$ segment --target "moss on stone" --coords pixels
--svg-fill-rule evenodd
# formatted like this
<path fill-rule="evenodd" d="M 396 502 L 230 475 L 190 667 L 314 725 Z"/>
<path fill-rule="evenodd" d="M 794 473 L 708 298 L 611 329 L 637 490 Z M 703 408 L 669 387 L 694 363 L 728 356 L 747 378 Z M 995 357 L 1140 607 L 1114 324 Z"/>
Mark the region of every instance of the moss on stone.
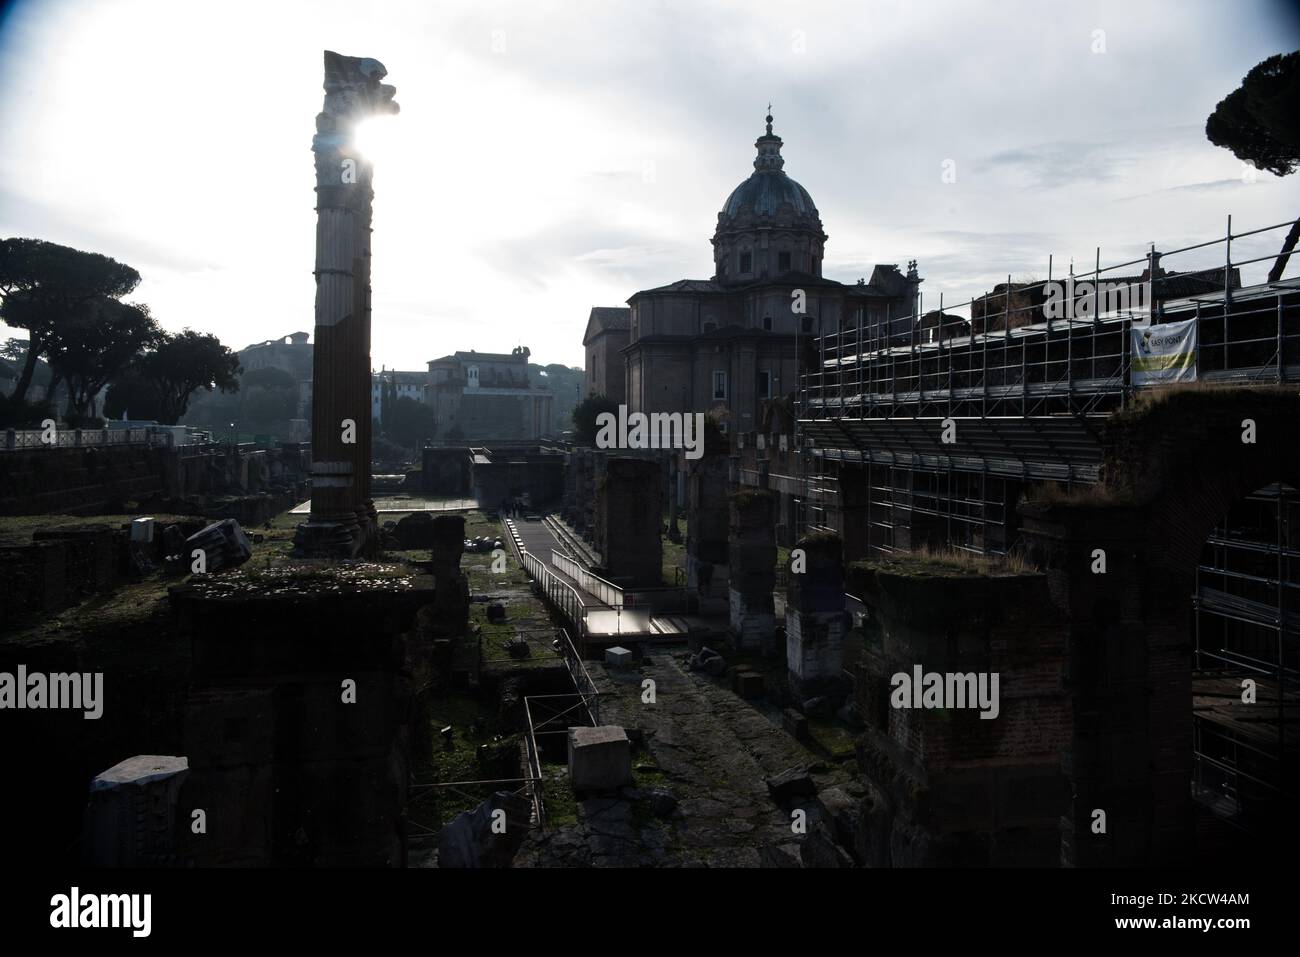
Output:
<path fill-rule="evenodd" d="M 764 505 L 770 506 L 772 502 L 772 497 L 770 492 L 760 489 L 745 488 L 731 495 L 730 499 L 737 509 L 743 510 Z"/>
<path fill-rule="evenodd" d="M 884 574 L 921 578 L 959 578 L 1004 577 L 1037 573 L 1019 556 L 983 556 L 957 550 L 941 551 L 922 549 L 911 552 L 902 552 L 851 562 L 849 568 L 850 577 Z"/>

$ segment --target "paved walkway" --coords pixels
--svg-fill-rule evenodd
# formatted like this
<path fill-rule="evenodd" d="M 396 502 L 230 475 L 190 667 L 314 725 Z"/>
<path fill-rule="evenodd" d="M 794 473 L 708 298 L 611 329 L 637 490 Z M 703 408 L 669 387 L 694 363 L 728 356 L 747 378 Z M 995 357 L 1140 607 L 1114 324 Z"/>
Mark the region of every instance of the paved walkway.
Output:
<path fill-rule="evenodd" d="M 417 512 L 454 512 L 471 510 L 480 508 L 476 500 L 463 498 L 428 498 L 416 497 L 402 498 L 379 496 L 374 498 L 377 514 L 397 514 Z M 292 509 L 291 514 L 306 514 L 310 512 L 310 499 Z"/>
<path fill-rule="evenodd" d="M 815 822 L 829 818 L 828 808 L 856 804 L 863 792 L 847 767 L 824 762 L 750 703 L 705 676 L 687 671 L 675 655 L 664 652 L 647 655 L 638 668 L 612 669 L 588 663 L 594 681 L 601 694 L 601 721 L 641 731 L 646 749 L 634 758 L 639 787 L 622 789 L 617 796 L 587 799 L 578 804 L 578 823 L 531 835 L 514 866 L 797 866 L 822 862 L 803 848 L 807 835 L 794 833 L 790 808 L 779 807 L 770 795 L 764 779 L 796 766 L 811 768 L 820 796 L 799 801 L 808 816 L 808 832 L 826 833 Z M 655 681 L 655 703 L 643 703 L 646 678 Z M 820 854 L 835 857 L 833 844 L 822 844 Z M 677 802 L 671 811 L 664 806 L 664 793 Z"/>
<path fill-rule="evenodd" d="M 554 565 L 552 552 L 560 545 L 547 524 L 539 519 L 530 519 L 520 518 L 515 520 L 515 527 L 519 538 L 525 549 L 547 566 L 550 571 L 567 584 L 574 588 L 581 600 L 584 608 L 605 609 L 610 607 L 580 586 L 576 580 Z"/>

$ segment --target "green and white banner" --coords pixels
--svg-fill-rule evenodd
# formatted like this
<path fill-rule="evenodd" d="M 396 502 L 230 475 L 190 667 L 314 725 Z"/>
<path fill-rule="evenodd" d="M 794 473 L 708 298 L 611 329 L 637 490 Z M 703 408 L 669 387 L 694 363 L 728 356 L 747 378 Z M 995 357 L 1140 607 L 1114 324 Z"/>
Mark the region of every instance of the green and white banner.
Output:
<path fill-rule="evenodd" d="M 1131 327 L 1131 382 L 1135 386 L 1166 382 L 1196 381 L 1197 321 L 1194 317 L 1183 322 Z"/>

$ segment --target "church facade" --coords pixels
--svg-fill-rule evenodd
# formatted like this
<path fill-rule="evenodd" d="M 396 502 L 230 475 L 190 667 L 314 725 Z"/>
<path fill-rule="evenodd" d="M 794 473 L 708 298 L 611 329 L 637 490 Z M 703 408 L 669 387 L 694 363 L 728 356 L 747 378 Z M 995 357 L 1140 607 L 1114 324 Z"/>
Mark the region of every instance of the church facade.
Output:
<path fill-rule="evenodd" d="M 716 417 L 724 431 L 733 436 L 763 429 L 764 402 L 796 394 L 800 350 L 811 337 L 859 327 L 887 328 L 895 335 L 909 335 L 920 283 L 913 264 L 906 275 L 895 266 L 876 266 L 871 276 L 846 285 L 822 275 L 826 236 L 818 209 L 807 190 L 785 173 L 781 138 L 772 132 L 772 117 L 768 115 L 766 132 L 755 141 L 754 172 L 731 192 L 718 215 L 713 244 L 713 275 L 707 279 L 683 279 L 660 287 L 639 291 L 629 298 L 629 342 L 622 351 L 626 365 L 624 400 L 631 412 L 706 412 Z"/>

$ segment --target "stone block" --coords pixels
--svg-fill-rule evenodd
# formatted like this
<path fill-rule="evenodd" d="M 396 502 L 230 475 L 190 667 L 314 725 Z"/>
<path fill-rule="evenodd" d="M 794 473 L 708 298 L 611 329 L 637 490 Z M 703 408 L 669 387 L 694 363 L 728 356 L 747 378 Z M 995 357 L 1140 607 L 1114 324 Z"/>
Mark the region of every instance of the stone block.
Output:
<path fill-rule="evenodd" d="M 606 665 L 614 667 L 624 667 L 630 665 L 633 660 L 633 652 L 629 649 L 618 646 L 609 648 L 605 650 L 605 661 Z"/>
<path fill-rule="evenodd" d="M 132 520 L 130 528 L 130 540 L 134 543 L 148 544 L 153 542 L 154 538 L 155 520 L 151 517 L 143 517 Z"/>
<path fill-rule="evenodd" d="M 630 742 L 623 727 L 607 726 L 570 728 L 568 736 L 568 767 L 571 785 L 575 791 L 604 790 L 617 788 L 631 783 L 631 753 Z"/>
<path fill-rule="evenodd" d="M 206 572 L 211 573 L 229 567 L 237 567 L 247 561 L 252 555 L 252 544 L 235 519 L 224 519 L 207 526 L 186 540 L 182 559 L 187 563 L 192 562 L 195 550 L 201 550 L 205 556 Z"/>
<path fill-rule="evenodd" d="M 733 676 L 733 689 L 742 699 L 751 700 L 762 698 L 765 693 L 765 679 L 763 674 L 752 670 L 742 669 L 736 671 Z"/>
<path fill-rule="evenodd" d="M 770 794 L 777 803 L 783 805 L 795 799 L 816 796 L 817 786 L 806 768 L 794 767 L 765 779 Z"/>
<path fill-rule="evenodd" d="M 186 757 L 149 755 L 138 755 L 121 762 L 92 779 L 85 817 L 85 861 L 93 867 L 134 867 L 163 866 L 173 862 L 176 852 L 176 817 L 180 788 L 189 771 Z"/>
<path fill-rule="evenodd" d="M 531 802 L 520 796 L 501 790 L 473 810 L 463 812 L 441 829 L 438 836 L 438 867 L 443 868 L 491 868 L 508 867 L 527 835 L 530 826 Z M 504 821 L 504 831 L 493 826 L 499 819 Z"/>
<path fill-rule="evenodd" d="M 784 730 L 800 741 L 808 739 L 808 726 L 806 717 L 793 708 L 785 708 L 782 713 L 782 722 Z"/>

